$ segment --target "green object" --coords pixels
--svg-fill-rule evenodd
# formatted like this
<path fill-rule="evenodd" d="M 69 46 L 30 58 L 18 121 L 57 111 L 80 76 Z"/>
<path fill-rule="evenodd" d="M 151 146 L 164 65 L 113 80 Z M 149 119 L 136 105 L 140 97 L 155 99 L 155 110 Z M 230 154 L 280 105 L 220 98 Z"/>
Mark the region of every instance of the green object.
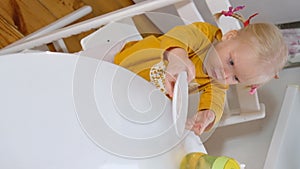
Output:
<path fill-rule="evenodd" d="M 238 162 L 232 158 L 231 158 L 224 156 L 211 156 L 203 153 L 197 152 L 193 153 L 190 153 L 185 156 L 182 160 L 181 162 L 180 169 L 240 169 L 240 166 Z"/>

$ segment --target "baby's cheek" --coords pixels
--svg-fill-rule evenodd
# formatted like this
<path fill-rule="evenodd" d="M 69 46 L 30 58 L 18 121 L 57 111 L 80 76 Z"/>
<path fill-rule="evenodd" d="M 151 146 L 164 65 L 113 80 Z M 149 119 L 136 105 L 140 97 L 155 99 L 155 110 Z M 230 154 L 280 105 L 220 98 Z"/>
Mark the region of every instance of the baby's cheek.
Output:
<path fill-rule="evenodd" d="M 225 81 L 227 82 L 224 84 L 233 85 L 238 83 L 239 82 L 229 79 Z"/>

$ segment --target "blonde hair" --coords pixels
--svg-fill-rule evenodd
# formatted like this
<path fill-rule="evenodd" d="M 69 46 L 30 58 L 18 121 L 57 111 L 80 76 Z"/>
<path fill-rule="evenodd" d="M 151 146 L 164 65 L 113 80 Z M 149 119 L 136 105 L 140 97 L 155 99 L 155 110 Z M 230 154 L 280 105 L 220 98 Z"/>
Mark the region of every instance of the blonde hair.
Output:
<path fill-rule="evenodd" d="M 287 60 L 288 50 L 282 34 L 278 27 L 272 24 L 268 23 L 253 23 L 239 30 L 237 38 L 241 40 L 251 46 L 256 55 L 259 66 L 264 69 L 262 74 L 255 78 L 256 84 L 262 84 L 277 76 L 278 72 L 283 68 Z"/>

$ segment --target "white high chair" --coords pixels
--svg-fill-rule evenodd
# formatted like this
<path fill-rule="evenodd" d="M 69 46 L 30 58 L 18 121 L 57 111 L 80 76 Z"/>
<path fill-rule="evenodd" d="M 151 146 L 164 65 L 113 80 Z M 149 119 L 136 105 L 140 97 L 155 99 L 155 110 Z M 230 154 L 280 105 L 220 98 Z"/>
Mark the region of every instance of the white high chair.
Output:
<path fill-rule="evenodd" d="M 150 168 L 178 168 L 181 158 L 188 152 L 200 151 L 206 152 L 205 148 L 196 136 L 190 133 L 184 138 L 176 136 L 170 114 L 171 101 L 144 80 L 128 71 L 111 63 L 113 54 L 109 52 L 122 47 L 122 43 L 118 43 L 121 37 L 121 42 L 138 38 L 136 30 L 126 18 L 170 5 L 174 5 L 180 17 L 184 18 L 183 22 L 188 23 L 203 20 L 192 0 L 147 0 L 117 11 L 73 25 L 24 41 L 19 44 L 0 50 L 0 72 L 1 76 L 0 101 L 3 105 L 0 108 L 0 134 L 4 137 L 0 141 L 0 149 L 3 154 L 0 159 L 0 168 L 46 168 L 98 168 L 102 169 L 127 168 L 145 169 Z M 221 121 L 220 125 L 228 125 L 261 118 L 264 113 L 263 105 L 259 104 L 257 96 L 245 96 L 245 90 L 234 90 L 229 96 L 238 96 L 238 108 L 233 110 L 228 105 L 225 110 L 230 113 Z M 76 54 L 55 53 L 47 52 L 35 52 L 10 54 L 38 46 L 94 28 L 98 28 L 103 25 L 107 25 L 102 28 L 82 41 L 83 51 Z M 122 32 L 130 36 L 121 35 L 112 40 L 110 34 L 104 33 L 115 28 L 120 32 L 119 27 L 109 27 L 122 25 Z M 142 122 L 139 115 L 130 113 L 138 110 L 151 113 L 156 119 L 148 118 Z M 119 109 L 126 109 L 129 114 L 120 114 Z M 93 44 L 101 44 L 103 53 Z M 222 9 L 226 9 L 228 5 L 225 0 Z M 152 120 L 157 120 L 152 124 L 148 124 Z M 159 139 L 157 133 L 163 133 Z M 143 96 L 152 96 L 147 99 Z M 161 111 L 163 114 L 154 114 Z M 126 119 L 133 116 L 135 119 Z M 122 86 L 128 87 L 126 91 Z M 194 112 L 192 107 L 189 111 Z"/>
<path fill-rule="evenodd" d="M 91 57 L 111 62 L 113 62 L 114 55 L 122 48 L 125 42 L 142 39 L 139 32 L 136 28 L 134 23 L 131 18 L 126 18 L 118 21 L 111 22 L 102 28 L 83 39 L 82 39 L 81 43 L 83 50 L 79 55 Z M 222 119 L 218 125 L 220 127 L 260 119 L 265 117 L 265 107 L 263 103 L 259 103 L 259 101 L 257 93 L 250 95 L 243 85 L 236 85 L 231 87 L 227 93 L 226 103 Z M 188 24 L 198 21 L 204 21 L 200 14 L 198 12 L 192 1 L 185 2 L 184 1 L 179 3 L 175 4 L 178 13 L 178 17 L 173 17 L 172 20 L 177 20 L 177 23 Z M 223 33 L 233 29 L 240 29 L 241 27 L 240 23 L 236 19 L 229 17 L 221 17 L 217 22 Z M 206 0 L 208 7 L 212 14 L 228 9 L 230 5 L 229 1 L 224 1 L 216 3 L 211 0 Z M 159 26 L 163 22 L 168 22 L 162 18 L 164 18 L 164 14 L 160 13 L 155 14 L 151 13 L 145 13 L 155 23 Z M 199 94 L 194 94 L 190 96 L 189 112 L 191 113 L 197 111 L 195 106 L 197 103 L 199 98 Z M 103 53 L 98 53 L 100 48 Z M 160 22 L 155 18 L 160 18 Z"/>

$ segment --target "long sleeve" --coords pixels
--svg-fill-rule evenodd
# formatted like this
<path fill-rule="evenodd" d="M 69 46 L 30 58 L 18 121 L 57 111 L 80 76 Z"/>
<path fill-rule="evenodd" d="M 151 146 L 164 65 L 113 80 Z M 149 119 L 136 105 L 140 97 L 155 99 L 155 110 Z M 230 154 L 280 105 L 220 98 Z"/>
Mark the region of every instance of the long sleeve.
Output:
<path fill-rule="evenodd" d="M 198 22 L 188 25 L 183 25 L 175 27 L 159 38 L 160 42 L 160 47 L 165 50 L 169 48 L 179 47 L 185 49 L 189 55 L 190 56 L 196 55 L 198 51 L 204 49 L 211 44 L 214 40 L 215 39 L 220 39 L 222 35 L 220 29 L 210 24 L 202 22 Z"/>
<path fill-rule="evenodd" d="M 200 100 L 198 106 L 198 110 L 204 110 L 208 109 L 213 110 L 216 116 L 215 123 L 219 122 L 223 112 L 226 90 L 228 89 L 228 85 L 223 85 L 213 81 L 203 71 L 203 61 L 206 55 L 208 49 L 211 45 L 214 40 L 220 40 L 222 35 L 220 30 L 216 27 L 210 24 L 206 23 L 197 22 L 190 25 L 184 26 L 178 26 L 174 28 L 160 38 L 161 44 L 161 48 L 165 50 L 169 48 L 179 47 L 184 49 L 188 52 L 189 57 L 195 65 L 196 71 L 196 82 L 201 86 L 197 89 L 201 91 Z"/>
<path fill-rule="evenodd" d="M 215 115 L 216 115 L 215 124 L 220 121 L 221 118 L 223 113 L 225 99 L 226 93 L 227 88 L 228 90 L 228 85 L 221 84 L 214 82 L 208 82 L 201 87 L 202 92 L 203 91 L 200 97 L 200 98 L 198 106 L 198 110 L 205 110 L 209 109 L 213 111 L 214 111 Z"/>

